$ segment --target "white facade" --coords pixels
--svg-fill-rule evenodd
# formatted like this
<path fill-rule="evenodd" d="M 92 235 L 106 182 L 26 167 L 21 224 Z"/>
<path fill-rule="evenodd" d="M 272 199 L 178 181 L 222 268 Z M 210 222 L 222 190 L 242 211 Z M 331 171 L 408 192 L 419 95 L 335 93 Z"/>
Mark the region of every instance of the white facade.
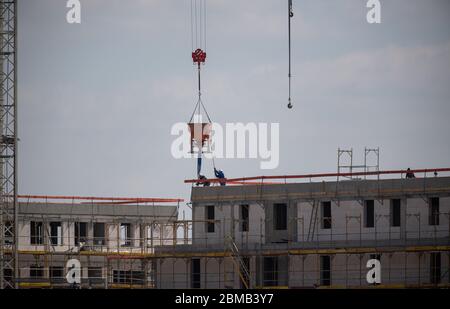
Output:
<path fill-rule="evenodd" d="M 64 287 L 68 285 L 65 278 L 67 272 L 66 262 L 71 259 L 77 259 L 81 262 L 82 287 L 106 288 L 116 285 L 136 285 L 153 288 L 155 279 L 154 264 L 145 258 L 152 255 L 156 247 L 161 246 L 173 245 L 177 242 L 174 224 L 178 215 L 178 206 L 132 205 L 117 205 L 53 204 L 21 203 L 18 226 L 19 238 L 18 248 L 19 252 L 19 287 Z"/>
<path fill-rule="evenodd" d="M 184 259 L 166 260 L 159 265 L 157 285 L 162 288 L 239 288 L 243 287 L 240 278 L 245 271 L 239 271 L 241 263 L 247 263 L 250 275 L 250 287 L 277 286 L 296 288 L 371 286 L 366 280 L 368 269 L 366 264 L 371 258 L 381 259 L 381 286 L 432 286 L 449 284 L 450 212 L 450 177 L 439 177 L 431 179 L 406 179 L 336 183 L 292 184 L 260 187 L 256 186 L 194 188 L 192 196 L 194 221 L 192 247 L 179 250 L 186 253 Z M 242 220 L 242 205 L 248 205 L 248 219 Z M 237 255 L 230 248 L 230 237 L 239 250 Z M 248 229 L 243 231 L 243 221 Z M 327 207 L 332 214 L 328 218 Z"/>

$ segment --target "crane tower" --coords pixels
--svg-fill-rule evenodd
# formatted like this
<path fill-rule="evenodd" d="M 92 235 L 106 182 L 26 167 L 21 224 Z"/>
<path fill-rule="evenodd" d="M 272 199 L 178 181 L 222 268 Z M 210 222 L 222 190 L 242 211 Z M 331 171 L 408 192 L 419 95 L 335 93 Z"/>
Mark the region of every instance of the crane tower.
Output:
<path fill-rule="evenodd" d="M 0 137 L 0 218 L 0 289 L 11 288 L 17 288 L 18 261 L 17 242 L 17 219 L 18 215 L 17 194 L 17 81 L 17 0 L 0 0 L 0 64 L 1 68 L 0 77 L 0 126 L 1 130 Z"/>

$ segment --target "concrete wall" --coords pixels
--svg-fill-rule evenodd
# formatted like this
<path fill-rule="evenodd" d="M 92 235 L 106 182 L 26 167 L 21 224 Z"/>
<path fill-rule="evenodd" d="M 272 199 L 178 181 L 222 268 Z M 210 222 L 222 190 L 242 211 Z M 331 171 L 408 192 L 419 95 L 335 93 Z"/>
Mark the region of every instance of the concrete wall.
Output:
<path fill-rule="evenodd" d="M 216 289 L 237 288 L 241 288 L 241 280 L 235 265 L 231 260 L 220 258 L 211 258 L 199 257 L 200 263 L 200 288 Z M 174 288 L 187 289 L 191 288 L 191 264 L 192 258 L 166 258 L 160 259 L 157 263 L 158 267 L 157 284 L 157 288 L 176 289 Z M 256 283 L 256 257 L 250 257 L 250 265 L 251 283 L 254 287 Z"/>
<path fill-rule="evenodd" d="M 381 254 L 381 285 L 408 285 L 431 284 L 430 278 L 430 253 L 409 253 L 400 252 L 396 253 Z M 312 288 L 321 286 L 321 276 L 320 255 L 305 255 L 278 256 L 278 272 L 277 276 L 278 280 L 277 286 L 287 286 L 291 288 Z M 351 255 L 337 254 L 331 256 L 331 286 L 344 287 L 371 286 L 366 280 L 368 269 L 366 265 L 371 258 L 370 254 L 357 254 Z M 237 270 L 230 259 L 214 258 L 200 258 L 201 288 L 242 288 Z M 158 288 L 191 288 L 191 273 L 190 258 L 184 259 L 162 259 L 162 264 L 158 263 Z M 251 287 L 264 287 L 264 274 L 263 257 L 253 256 L 250 260 Z M 450 284 L 450 261 L 449 252 L 441 252 L 441 284 Z"/>
<path fill-rule="evenodd" d="M 288 202 L 288 229 L 284 231 L 274 231 L 273 216 L 273 208 L 274 202 L 256 203 L 250 203 L 249 226 L 249 232 L 240 232 L 239 204 L 207 204 L 215 206 L 215 233 L 206 233 L 206 204 L 196 204 L 193 209 L 195 223 L 193 227 L 194 245 L 205 246 L 224 243 L 225 236 L 233 235 L 237 244 L 244 246 L 248 244 L 261 244 L 279 242 L 288 239 L 292 242 L 311 242 L 360 241 L 370 240 L 375 241 L 389 240 L 426 239 L 442 238 L 449 237 L 449 228 L 450 198 L 442 196 L 440 200 L 440 208 L 439 225 L 434 226 L 429 224 L 429 207 L 428 198 L 419 197 L 401 198 L 401 222 L 399 228 L 391 225 L 391 199 L 374 200 L 375 227 L 365 227 L 364 212 L 364 199 L 352 200 L 331 201 L 332 217 L 332 229 L 324 229 L 321 223 L 321 202 L 331 200 L 323 200 L 292 202 Z M 311 220 L 313 205 L 318 208 L 317 215 Z"/>
<path fill-rule="evenodd" d="M 429 204 L 427 198 L 405 198 L 401 199 L 401 223 L 400 227 L 392 227 L 391 222 L 390 199 L 380 200 L 374 200 L 375 223 L 374 227 L 369 228 L 364 226 L 364 205 L 363 200 L 332 202 L 332 229 L 323 229 L 320 220 L 320 209 L 318 212 L 314 233 L 309 233 L 310 237 L 309 241 L 328 241 L 363 240 L 409 239 L 442 238 L 449 237 L 449 227 L 450 197 L 440 197 L 440 208 L 439 225 L 430 225 L 428 220 L 429 212 Z M 299 241 L 308 241 L 308 235 L 312 212 L 313 205 L 308 202 L 298 202 L 297 218 L 299 218 L 299 222 L 297 230 L 297 237 Z M 316 202 L 320 206 L 320 200 Z"/>
<path fill-rule="evenodd" d="M 145 252 L 152 250 L 154 246 L 172 245 L 174 241 L 174 233 L 172 224 L 165 222 L 153 222 L 131 223 L 131 245 L 125 246 L 120 234 L 120 223 L 112 223 L 109 221 L 103 221 L 105 224 L 105 245 L 93 244 L 94 237 L 93 222 L 88 222 L 86 218 L 80 222 L 87 222 L 87 241 L 85 244 L 85 248 L 101 251 L 122 251 Z M 75 246 L 75 240 L 74 236 L 75 230 L 75 222 L 60 221 L 65 219 L 53 219 L 52 222 L 61 222 L 62 230 L 62 245 L 52 245 L 50 242 L 50 223 L 41 220 L 42 218 L 26 219 L 22 219 L 19 223 L 19 250 L 31 250 L 44 251 L 51 248 L 52 252 L 65 252 L 71 250 L 77 252 L 79 246 Z M 37 245 L 31 244 L 31 221 L 43 222 L 43 239 L 44 241 L 42 245 Z"/>
<path fill-rule="evenodd" d="M 139 260 L 121 261 L 114 260 L 107 262 L 105 257 L 99 256 L 83 256 L 78 254 L 81 246 L 75 244 L 75 222 L 85 222 L 87 226 L 87 240 L 82 250 L 91 250 L 99 252 L 105 252 L 152 253 L 155 246 L 173 245 L 174 239 L 173 221 L 177 219 L 177 206 L 153 206 L 95 205 L 40 204 L 26 203 L 21 203 L 18 226 L 19 238 L 19 243 L 18 247 L 21 252 L 35 251 L 52 253 L 51 258 L 47 255 L 36 255 L 20 254 L 20 276 L 25 281 L 30 280 L 30 266 L 37 265 L 44 267 L 44 275 L 42 279 L 49 278 L 49 267 L 53 266 L 64 267 L 68 259 L 73 257 L 81 261 L 83 270 L 83 278 L 88 279 L 88 267 L 102 267 L 102 277 L 110 276 L 109 281 L 113 282 L 112 274 L 114 270 L 128 270 L 141 271 L 145 268 Z M 31 245 L 31 221 L 43 222 L 43 245 Z M 94 245 L 94 222 L 105 223 L 105 245 Z M 53 246 L 50 241 L 50 222 L 61 222 L 61 243 Z M 120 238 L 120 223 L 131 223 L 131 242 L 130 246 L 124 246 Z M 38 281 L 41 279 L 37 278 L 31 280 Z"/>
<path fill-rule="evenodd" d="M 81 264 L 82 283 L 84 287 L 92 285 L 98 288 L 103 288 L 107 287 L 107 277 L 109 285 L 113 283 L 113 274 L 115 270 L 128 271 L 146 271 L 147 273 L 148 283 L 151 284 L 151 262 L 143 261 L 132 261 L 111 260 L 106 264 L 106 257 L 96 256 L 82 256 L 74 254 L 76 255 L 53 255 L 50 260 L 44 256 L 37 256 L 27 255 L 21 256 L 19 268 L 20 278 L 20 282 L 42 282 L 50 279 L 50 267 L 59 267 L 63 268 L 63 276 L 56 279 L 52 279 L 52 282 L 58 284 L 66 284 L 65 275 L 67 271 L 65 267 L 68 260 L 75 257 Z M 31 269 L 37 266 L 43 268 L 43 274 L 42 278 L 36 277 L 31 278 Z M 102 270 L 99 276 L 94 278 L 89 276 L 89 268 L 98 268 Z"/>
<path fill-rule="evenodd" d="M 193 206 L 193 247 L 184 249 L 188 252 L 204 249 L 215 251 L 225 250 L 225 236 L 232 236 L 242 255 L 253 252 L 250 262 L 252 287 L 264 285 L 264 269 L 263 256 L 258 256 L 259 250 L 277 251 L 288 248 L 304 248 L 394 247 L 449 244 L 450 180 L 448 176 L 426 179 L 394 179 L 378 181 L 350 181 L 321 183 L 260 186 L 194 188 L 192 196 Z M 382 284 L 410 285 L 430 283 L 430 251 L 421 253 L 396 251 L 381 254 Z M 293 287 L 315 287 L 321 284 L 320 254 L 278 256 L 278 285 Z M 370 253 L 358 254 L 331 254 L 331 286 L 366 286 L 367 262 L 370 258 Z M 201 259 L 201 288 L 240 288 L 239 276 L 230 258 Z M 276 231 L 273 227 L 273 207 L 274 203 L 288 203 L 288 231 Z M 332 222 L 330 230 L 322 227 L 321 220 L 321 202 L 331 201 Z M 439 197 L 439 225 L 429 225 L 430 208 L 429 201 L 430 197 Z M 240 204 L 250 204 L 249 232 L 240 232 Z M 441 283 L 449 283 L 449 270 L 450 260 L 448 251 L 441 251 Z M 374 227 L 365 227 L 364 203 L 365 199 L 374 201 Z M 215 207 L 216 228 L 214 233 L 206 233 L 206 206 L 210 205 Z M 391 199 L 401 199 L 400 226 L 392 226 Z M 180 268 L 184 270 L 183 276 L 191 280 L 189 259 L 183 259 L 184 263 Z M 174 271 L 166 266 L 163 270 L 168 281 Z M 317 217 L 312 217 L 314 205 L 318 206 Z M 161 280 L 161 286 L 170 287 L 170 283 Z M 288 239 L 290 244 L 273 244 Z"/>
<path fill-rule="evenodd" d="M 225 236 L 234 236 L 235 242 L 241 245 L 260 243 L 265 241 L 264 236 L 266 233 L 265 228 L 266 224 L 265 219 L 266 217 L 263 205 L 256 203 L 244 203 L 249 206 L 249 227 L 248 231 L 242 231 L 241 226 L 242 220 L 240 217 L 240 203 L 232 204 L 222 204 L 204 204 L 193 206 L 193 220 L 195 221 L 193 227 L 193 244 L 200 246 L 216 245 L 224 243 Z M 215 230 L 212 234 L 207 232 L 206 213 L 206 207 L 213 205 L 215 208 Z"/>

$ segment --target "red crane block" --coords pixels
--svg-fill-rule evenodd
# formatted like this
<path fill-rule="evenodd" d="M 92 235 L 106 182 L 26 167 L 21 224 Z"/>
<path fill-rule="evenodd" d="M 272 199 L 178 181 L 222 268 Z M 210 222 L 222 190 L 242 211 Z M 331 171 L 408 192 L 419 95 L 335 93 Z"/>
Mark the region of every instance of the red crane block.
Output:
<path fill-rule="evenodd" d="M 206 59 L 206 54 L 202 49 L 198 49 L 193 52 L 192 51 L 192 56 L 193 62 L 198 64 L 203 63 L 205 63 Z"/>

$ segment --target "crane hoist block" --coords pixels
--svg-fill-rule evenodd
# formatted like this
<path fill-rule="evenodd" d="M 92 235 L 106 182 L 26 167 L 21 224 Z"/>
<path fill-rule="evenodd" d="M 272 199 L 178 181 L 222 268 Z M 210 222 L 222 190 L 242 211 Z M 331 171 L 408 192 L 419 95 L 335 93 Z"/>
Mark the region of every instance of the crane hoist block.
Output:
<path fill-rule="evenodd" d="M 192 51 L 192 56 L 193 62 L 198 64 L 203 63 L 205 63 L 206 59 L 206 51 L 205 53 L 202 49 L 198 49 L 193 52 Z"/>

